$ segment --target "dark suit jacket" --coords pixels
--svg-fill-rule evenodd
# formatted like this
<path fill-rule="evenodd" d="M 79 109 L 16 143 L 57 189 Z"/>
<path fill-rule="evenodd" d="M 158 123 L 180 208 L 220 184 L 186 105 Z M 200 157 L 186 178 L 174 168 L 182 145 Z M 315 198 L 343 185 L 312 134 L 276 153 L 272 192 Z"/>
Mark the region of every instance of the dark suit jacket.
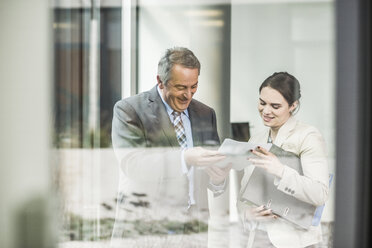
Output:
<path fill-rule="evenodd" d="M 118 101 L 115 105 L 112 126 L 112 140 L 114 149 L 120 164 L 120 179 L 117 218 L 126 218 L 123 209 L 128 209 L 123 205 L 127 204 L 133 192 L 144 194 L 148 196 L 150 208 L 162 210 L 163 207 L 177 206 L 186 209 L 188 201 L 188 181 L 181 169 L 181 150 L 172 124 L 161 99 L 155 86 L 149 91 Z M 213 109 L 198 101 L 193 99 L 190 104 L 188 109 L 191 125 L 194 146 L 211 146 L 220 144 L 216 124 L 216 116 Z M 208 176 L 203 170 L 195 170 L 194 179 L 194 192 L 196 203 L 199 209 L 208 210 L 207 196 Z M 114 236 L 118 237 L 123 235 L 121 231 L 114 230 Z M 171 217 L 171 212 L 167 217 Z"/>
<path fill-rule="evenodd" d="M 114 148 L 137 147 L 179 147 L 173 125 L 170 120 L 165 107 L 157 91 L 156 86 L 149 91 L 124 99 L 116 103 L 114 110 L 114 114 L 112 128 L 112 140 Z M 193 141 L 194 146 L 217 145 L 220 143 L 217 131 L 215 113 L 213 109 L 194 99 L 190 103 L 188 110 L 191 122 Z"/>

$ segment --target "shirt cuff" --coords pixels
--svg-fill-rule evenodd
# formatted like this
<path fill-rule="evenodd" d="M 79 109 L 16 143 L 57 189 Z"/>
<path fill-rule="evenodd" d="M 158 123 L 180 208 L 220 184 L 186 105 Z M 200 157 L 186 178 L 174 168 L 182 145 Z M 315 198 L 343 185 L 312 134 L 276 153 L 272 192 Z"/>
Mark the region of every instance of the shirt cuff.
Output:
<path fill-rule="evenodd" d="M 225 188 L 226 180 L 225 178 L 223 182 L 224 183 L 217 185 L 213 184 L 210 180 L 209 183 L 212 188 L 214 192 L 221 192 L 221 191 L 223 192 Z"/>

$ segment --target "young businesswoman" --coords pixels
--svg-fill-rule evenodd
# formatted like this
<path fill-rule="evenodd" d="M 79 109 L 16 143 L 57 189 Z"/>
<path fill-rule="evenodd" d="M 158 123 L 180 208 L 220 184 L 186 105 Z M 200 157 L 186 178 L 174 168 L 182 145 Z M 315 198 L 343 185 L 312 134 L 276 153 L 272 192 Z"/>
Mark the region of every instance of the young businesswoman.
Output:
<path fill-rule="evenodd" d="M 293 76 L 285 72 L 278 72 L 267 78 L 259 88 L 259 94 L 258 111 L 267 129 L 260 133 L 251 137 L 250 142 L 257 143 L 271 142 L 284 150 L 294 153 L 300 157 L 303 172 L 302 176 L 295 170 L 281 163 L 275 155 L 262 148 L 257 148 L 253 153 L 258 156 L 249 159 L 254 166 L 249 166 L 244 170 L 244 174 L 241 184 L 243 190 L 256 167 L 264 168 L 265 172 L 275 176 L 274 183 L 277 189 L 298 199 L 316 206 L 321 206 L 326 202 L 328 194 L 329 175 L 324 141 L 319 131 L 313 127 L 296 120 L 293 115 L 299 109 L 300 87 L 298 80 Z M 308 247 L 322 241 L 321 226 L 311 226 L 308 230 L 302 229 L 273 214 L 270 209 L 266 209 L 262 206 L 250 205 L 238 200 L 238 209 L 246 230 L 250 231 L 249 245 L 260 248 L 263 244 L 257 239 L 260 235 L 271 247 Z M 254 233 L 258 234 L 254 240 Z"/>

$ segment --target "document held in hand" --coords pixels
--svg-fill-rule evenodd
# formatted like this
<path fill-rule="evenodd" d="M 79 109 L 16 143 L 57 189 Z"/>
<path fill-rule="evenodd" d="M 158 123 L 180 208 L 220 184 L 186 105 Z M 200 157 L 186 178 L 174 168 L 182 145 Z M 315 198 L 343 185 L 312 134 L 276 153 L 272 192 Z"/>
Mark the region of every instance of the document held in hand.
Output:
<path fill-rule="evenodd" d="M 246 159 L 252 156 L 256 156 L 250 152 L 251 148 L 253 150 L 260 146 L 268 150 L 270 150 L 272 143 L 259 144 L 255 144 L 250 142 L 241 142 L 226 138 L 218 150 L 219 153 L 226 155 L 226 159 L 223 160 L 217 163 L 216 165 L 223 168 L 227 166 L 231 163 L 233 169 L 237 170 L 241 170 L 250 165 L 251 163 Z"/>
<path fill-rule="evenodd" d="M 302 201 L 289 194 L 283 192 L 277 189 L 277 186 L 274 184 L 275 176 L 266 172 L 263 168 L 256 167 L 253 172 L 243 192 L 240 196 L 241 201 L 252 203 L 258 206 L 264 205 L 266 208 L 271 209 L 273 213 L 300 227 L 307 229 L 313 224 L 314 213 L 315 213 L 317 207 L 311 204 Z M 300 158 L 295 154 L 284 150 L 279 147 L 273 145 L 269 151 L 276 155 L 281 162 L 282 163 L 296 170 L 301 176 L 303 173 Z"/>

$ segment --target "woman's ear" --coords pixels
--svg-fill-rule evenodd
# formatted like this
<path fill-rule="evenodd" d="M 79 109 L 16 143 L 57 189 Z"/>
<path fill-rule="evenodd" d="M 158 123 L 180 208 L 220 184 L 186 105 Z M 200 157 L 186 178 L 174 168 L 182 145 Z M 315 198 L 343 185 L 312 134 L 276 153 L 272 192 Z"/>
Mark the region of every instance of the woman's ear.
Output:
<path fill-rule="evenodd" d="M 298 106 L 298 101 L 297 100 L 290 106 L 289 110 L 291 114 L 295 111 Z"/>

